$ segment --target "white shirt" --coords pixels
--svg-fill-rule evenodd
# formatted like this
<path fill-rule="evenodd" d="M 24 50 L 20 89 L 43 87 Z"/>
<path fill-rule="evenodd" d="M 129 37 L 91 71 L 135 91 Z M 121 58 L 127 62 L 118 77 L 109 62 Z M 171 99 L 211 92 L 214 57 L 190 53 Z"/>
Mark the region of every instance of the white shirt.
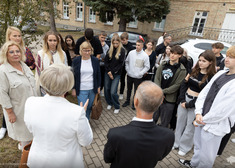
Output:
<path fill-rule="evenodd" d="M 136 121 L 145 122 L 153 122 L 153 119 L 140 119 L 142 118 L 133 117 L 132 121 Z"/>
<path fill-rule="evenodd" d="M 91 90 L 94 88 L 93 84 L 94 86 L 93 79 L 93 69 L 91 61 L 91 58 L 87 60 L 81 60 L 81 79 L 80 90 Z"/>
<path fill-rule="evenodd" d="M 149 56 L 142 50 L 139 52 L 135 51 L 137 50 L 133 50 L 131 51 L 130 51 L 125 61 L 125 68 L 127 72 L 127 75 L 133 78 L 137 78 L 138 79 L 142 78 L 145 73 L 149 70 L 150 66 L 149 60 Z"/>
<path fill-rule="evenodd" d="M 31 167 L 42 168 L 40 167 L 51 168 L 73 168 L 77 167 L 82 168 L 84 167 L 83 159 L 83 155 L 81 146 L 86 146 L 91 143 L 93 138 L 93 134 L 88 121 L 86 117 L 84 108 L 70 102 L 64 98 L 60 97 L 46 95 L 43 97 L 31 97 L 27 99 L 25 106 L 25 113 L 24 120 L 28 129 L 33 135 L 33 140 L 31 148 L 29 153 L 27 166 Z"/>

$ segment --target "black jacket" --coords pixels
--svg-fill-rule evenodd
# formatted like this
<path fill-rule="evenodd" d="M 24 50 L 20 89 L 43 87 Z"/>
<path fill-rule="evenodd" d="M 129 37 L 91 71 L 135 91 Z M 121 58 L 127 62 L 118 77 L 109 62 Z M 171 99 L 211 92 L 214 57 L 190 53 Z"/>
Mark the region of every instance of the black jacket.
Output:
<path fill-rule="evenodd" d="M 154 122 L 149 122 L 132 121 L 128 125 L 120 127 L 110 129 L 107 136 L 108 140 L 105 146 L 104 151 L 104 159 L 106 163 L 111 163 L 111 168 L 154 168 L 158 161 L 162 160 L 171 151 L 174 141 L 174 133 L 170 129 L 161 127 L 154 124 Z"/>

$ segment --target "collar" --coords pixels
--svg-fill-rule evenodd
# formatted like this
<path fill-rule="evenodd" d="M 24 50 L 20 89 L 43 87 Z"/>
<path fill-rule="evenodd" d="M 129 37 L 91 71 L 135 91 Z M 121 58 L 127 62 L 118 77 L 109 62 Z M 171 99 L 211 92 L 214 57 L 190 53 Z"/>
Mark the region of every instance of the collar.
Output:
<path fill-rule="evenodd" d="M 138 52 L 136 49 L 136 52 L 137 54 L 141 54 L 143 52 L 143 48 L 142 50 Z"/>
<path fill-rule="evenodd" d="M 16 69 L 10 64 L 8 62 L 4 65 L 6 65 L 6 67 L 10 73 L 13 72 L 15 72 L 21 75 L 24 75 L 22 72 Z M 23 64 L 20 60 L 20 63 L 24 71 L 25 71 L 24 62 Z"/>
<path fill-rule="evenodd" d="M 132 121 L 136 121 L 145 122 L 153 122 L 153 119 L 140 119 L 142 118 L 133 117 Z"/>

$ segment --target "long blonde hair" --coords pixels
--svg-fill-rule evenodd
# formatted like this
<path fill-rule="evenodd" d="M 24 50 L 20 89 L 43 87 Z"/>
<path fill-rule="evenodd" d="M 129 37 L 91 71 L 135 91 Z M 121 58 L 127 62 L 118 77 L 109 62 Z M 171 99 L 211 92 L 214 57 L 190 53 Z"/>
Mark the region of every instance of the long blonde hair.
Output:
<path fill-rule="evenodd" d="M 42 52 L 47 54 L 50 61 L 52 61 L 52 57 L 53 58 L 51 53 L 49 49 L 49 46 L 47 42 L 48 40 L 48 36 L 50 35 L 54 35 L 56 37 L 57 43 L 56 49 L 59 54 L 61 61 L 64 63 L 65 60 L 63 51 L 61 45 L 58 33 L 53 31 L 49 31 L 45 34 L 44 39 L 43 50 L 44 51 Z"/>
<path fill-rule="evenodd" d="M 21 37 L 21 41 L 20 44 L 19 44 L 21 48 L 25 49 L 25 45 L 23 40 L 22 33 L 23 32 L 19 31 L 21 30 L 16 27 L 10 26 L 7 28 L 6 35 L 6 42 L 10 41 L 10 36 L 13 31 L 19 32 L 22 38 Z"/>
<path fill-rule="evenodd" d="M 121 51 L 122 45 L 121 40 L 118 34 L 116 33 L 115 33 L 112 38 L 111 40 L 111 44 L 108 54 L 109 52 L 109 58 L 112 59 L 113 49 L 114 51 L 113 43 L 114 41 L 118 41 L 119 43 L 119 45 L 117 49 L 115 57 L 117 61 L 119 59 L 119 55 Z"/>

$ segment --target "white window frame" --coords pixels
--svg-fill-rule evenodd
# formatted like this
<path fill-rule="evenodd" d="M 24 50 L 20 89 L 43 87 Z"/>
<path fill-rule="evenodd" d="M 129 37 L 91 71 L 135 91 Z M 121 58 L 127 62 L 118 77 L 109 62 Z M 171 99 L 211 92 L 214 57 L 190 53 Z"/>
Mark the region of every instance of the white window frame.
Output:
<path fill-rule="evenodd" d="M 196 11 L 194 17 L 192 25 L 192 29 L 190 33 L 190 35 L 199 36 L 203 36 L 203 30 L 206 24 L 207 19 L 209 12 L 207 11 Z M 198 24 L 196 21 L 197 18 Z"/>
<path fill-rule="evenodd" d="M 136 17 L 134 17 L 135 21 L 132 21 L 128 23 L 127 27 L 132 28 L 137 28 L 138 26 L 138 21 Z"/>
<path fill-rule="evenodd" d="M 166 15 L 165 17 L 164 15 L 161 22 L 154 22 L 154 28 L 152 29 L 160 31 L 164 31 L 166 19 Z"/>
<path fill-rule="evenodd" d="M 89 7 L 89 10 L 88 21 L 94 23 L 96 22 L 96 14 L 95 13 L 92 9 L 92 7 Z"/>
<path fill-rule="evenodd" d="M 83 3 L 81 2 L 77 2 L 76 5 L 76 20 L 79 21 L 83 21 Z"/>
<path fill-rule="evenodd" d="M 107 25 L 113 25 L 113 22 L 109 21 L 108 21 L 104 24 Z M 108 17 L 106 12 L 106 19 Z"/>
<path fill-rule="evenodd" d="M 65 19 L 69 19 L 69 3 L 67 2 L 63 2 L 63 18 Z"/>

